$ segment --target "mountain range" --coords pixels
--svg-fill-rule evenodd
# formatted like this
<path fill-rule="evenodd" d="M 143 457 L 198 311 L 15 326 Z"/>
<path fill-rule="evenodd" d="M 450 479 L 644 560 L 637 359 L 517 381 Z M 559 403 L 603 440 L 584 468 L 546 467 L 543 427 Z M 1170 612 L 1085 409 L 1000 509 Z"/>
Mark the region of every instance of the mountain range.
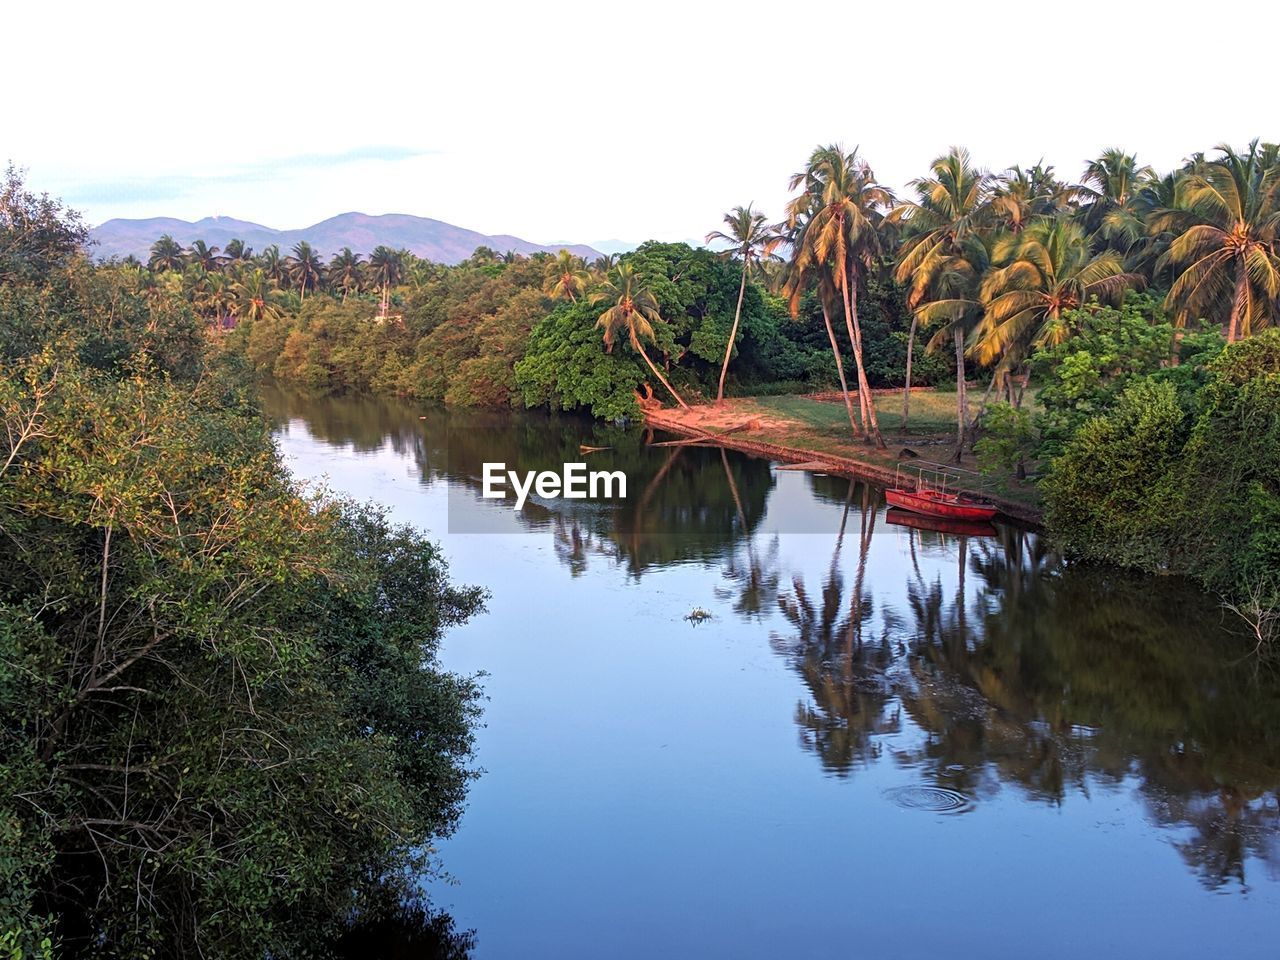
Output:
<path fill-rule="evenodd" d="M 403 214 L 369 215 L 352 211 L 297 230 L 278 230 L 255 223 L 227 217 L 209 217 L 193 222 L 173 218 L 111 219 L 91 230 L 95 256 L 103 259 L 132 255 L 146 261 L 151 245 L 165 233 L 184 246 L 198 239 L 222 249 L 231 239 L 240 239 L 257 251 L 276 243 L 284 254 L 300 241 L 307 241 L 326 259 L 346 247 L 367 256 L 378 245 L 407 249 L 414 254 L 438 263 L 455 264 L 469 257 L 477 246 L 487 246 L 500 253 L 512 251 L 526 255 L 542 251 L 556 253 L 562 248 L 590 260 L 600 255 L 600 251 L 590 245 L 561 243 L 537 244 L 510 235 L 487 235 L 437 220 Z"/>

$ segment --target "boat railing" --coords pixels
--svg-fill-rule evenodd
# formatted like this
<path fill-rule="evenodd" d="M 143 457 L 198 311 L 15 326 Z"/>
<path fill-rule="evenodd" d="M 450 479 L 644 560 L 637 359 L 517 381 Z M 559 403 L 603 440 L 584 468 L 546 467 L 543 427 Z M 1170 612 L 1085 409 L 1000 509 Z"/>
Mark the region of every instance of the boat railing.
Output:
<path fill-rule="evenodd" d="M 991 480 L 978 472 L 954 465 L 916 459 L 909 461 L 898 461 L 895 470 L 895 486 L 908 486 L 914 490 L 929 490 L 943 494 L 958 493 L 962 479 L 966 480 L 966 487 L 976 486 L 980 489 L 987 489 Z"/>

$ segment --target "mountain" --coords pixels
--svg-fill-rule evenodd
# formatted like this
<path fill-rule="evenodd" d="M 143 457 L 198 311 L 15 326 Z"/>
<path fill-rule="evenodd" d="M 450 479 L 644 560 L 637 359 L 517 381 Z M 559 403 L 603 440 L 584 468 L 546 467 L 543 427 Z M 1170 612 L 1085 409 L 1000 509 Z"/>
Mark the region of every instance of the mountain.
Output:
<path fill-rule="evenodd" d="M 133 256 L 146 260 L 151 244 L 166 233 L 185 246 L 198 239 L 222 249 L 230 239 L 241 239 L 256 251 L 276 243 L 285 254 L 299 241 L 307 241 L 326 259 L 346 247 L 366 256 L 378 245 L 407 249 L 416 255 L 440 263 L 454 264 L 468 258 L 477 246 L 487 246 L 502 254 L 511 250 L 525 255 L 541 251 L 554 253 L 563 248 L 591 260 L 600 253 L 588 245 L 536 244 L 510 235 L 486 235 L 437 220 L 401 214 L 372 216 L 352 211 L 297 230 L 277 230 L 258 224 L 226 217 L 207 217 L 193 223 L 175 218 L 112 219 L 90 230 L 96 258 Z"/>

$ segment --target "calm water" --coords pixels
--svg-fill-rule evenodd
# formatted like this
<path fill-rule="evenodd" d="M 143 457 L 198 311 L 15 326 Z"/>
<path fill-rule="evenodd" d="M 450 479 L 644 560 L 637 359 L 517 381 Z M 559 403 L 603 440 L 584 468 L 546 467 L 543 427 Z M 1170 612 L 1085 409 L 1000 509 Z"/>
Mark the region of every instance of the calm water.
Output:
<path fill-rule="evenodd" d="M 308 400 L 269 394 L 282 448 L 295 474 L 383 504 L 444 542 L 455 578 L 491 588 L 489 613 L 449 636 L 443 658 L 451 670 L 487 673 L 486 725 L 478 736 L 479 779 L 460 830 L 440 851 L 455 884 L 432 886 L 433 901 L 476 937 L 475 958 L 792 957 L 1274 957 L 1280 921 L 1280 690 L 1273 674 L 1257 671 L 1211 601 L 1180 584 L 1062 566 L 1036 536 L 1008 527 L 986 537 L 922 531 L 889 523 L 879 491 L 840 479 L 779 470 L 768 462 L 712 449 L 646 447 L 644 433 L 537 415 L 434 411 L 366 400 Z M 610 447 L 589 462 L 628 471 L 631 486 L 626 504 L 530 503 L 522 514 L 478 496 L 482 461 L 542 470 L 576 458 L 579 443 Z M 714 617 L 697 625 L 683 618 L 698 606 Z"/>

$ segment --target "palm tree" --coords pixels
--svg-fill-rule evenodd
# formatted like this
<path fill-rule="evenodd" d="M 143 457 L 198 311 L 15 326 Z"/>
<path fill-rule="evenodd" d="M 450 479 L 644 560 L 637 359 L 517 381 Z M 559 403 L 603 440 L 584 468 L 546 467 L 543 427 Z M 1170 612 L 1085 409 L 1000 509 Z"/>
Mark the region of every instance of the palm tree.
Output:
<path fill-rule="evenodd" d="M 1225 313 L 1229 343 L 1277 322 L 1280 268 L 1280 147 L 1254 140 L 1241 155 L 1228 146 L 1220 145 L 1221 157 L 1188 173 L 1181 186 L 1182 200 L 1191 221 L 1171 243 L 1168 253 L 1169 262 L 1180 271 L 1166 298 L 1179 323 L 1201 316 L 1221 321 Z"/>
<path fill-rule="evenodd" d="M 299 292 L 300 300 L 305 300 L 305 295 L 308 289 L 315 289 L 322 283 L 324 268 L 318 255 L 307 241 L 300 241 L 293 249 L 288 266 L 289 277 L 293 285 Z"/>
<path fill-rule="evenodd" d="M 225 258 L 230 261 L 248 261 L 253 259 L 253 250 L 240 239 L 231 239 L 227 243 L 223 251 Z"/>
<path fill-rule="evenodd" d="M 792 258 L 781 267 L 780 290 L 788 300 L 790 312 L 793 318 L 797 316 L 801 297 L 816 277 L 817 296 L 834 361 L 842 395 L 854 438 L 864 437 L 865 433 L 854 412 L 846 377 L 840 348 L 831 319 L 837 293 L 829 270 L 812 263 L 800 264 L 798 253 L 801 247 L 804 229 L 808 222 L 808 218 L 801 218 L 791 228 L 786 239 L 792 251 Z"/>
<path fill-rule="evenodd" d="M 838 144 L 814 150 L 805 170 L 791 177 L 790 189 L 802 189 L 801 195 L 793 200 L 789 211 L 793 220 L 798 214 L 809 216 L 796 257 L 802 269 L 807 262 L 830 267 L 836 290 L 842 294 L 845 317 L 858 375 L 860 405 L 867 434 L 881 448 L 885 447 L 866 375 L 857 306 L 858 285 L 864 271 L 870 268 L 881 249 L 878 227 L 882 214 L 893 202 L 892 193 L 877 183 L 869 165 L 857 156 L 857 148 L 847 154 Z"/>
<path fill-rule="evenodd" d="M 776 228 L 768 224 L 763 214 L 754 211 L 749 203 L 746 207 L 737 206 L 723 217 L 730 232 L 714 231 L 707 234 L 705 242 L 721 241 L 731 244 L 731 248 L 722 255 L 730 257 L 736 255 L 741 258 L 742 264 L 740 287 L 732 326 L 726 348 L 717 390 L 716 404 L 723 404 L 725 381 L 730 360 L 736 341 L 747 279 L 754 266 L 772 255 L 781 238 Z"/>
<path fill-rule="evenodd" d="M 1125 272 L 1121 256 L 1115 250 L 1092 252 L 1082 224 L 1061 217 L 1037 220 L 1020 235 L 1003 237 L 993 246 L 993 261 L 1001 265 L 987 274 L 982 284 L 983 317 L 975 332 L 975 354 L 982 363 L 999 363 L 998 369 L 1009 371 L 1022 364 L 1034 346 L 1062 343 L 1071 332 L 1064 321 L 1065 314 L 1087 304 L 1091 297 L 1106 301 L 1117 301 L 1126 290 L 1141 287 L 1144 281 L 1139 274 Z"/>
<path fill-rule="evenodd" d="M 148 267 L 155 272 L 161 272 L 171 270 L 180 270 L 184 265 L 184 259 L 182 247 L 174 239 L 171 235 L 165 234 L 151 246 Z"/>
<path fill-rule="evenodd" d="M 1014 165 L 994 178 L 989 201 L 992 226 L 1013 233 L 1019 233 L 1036 217 L 1056 215 L 1071 208 L 1080 194 L 1082 188 L 1065 184 L 1054 176 L 1053 167 L 1039 163 L 1027 169 Z"/>
<path fill-rule="evenodd" d="M 973 165 L 968 151 L 954 146 L 949 152 L 933 161 L 930 175 L 912 182 L 918 199 L 898 205 L 889 216 L 893 222 L 902 224 L 908 238 L 901 247 L 896 272 L 897 281 L 908 285 L 908 305 L 913 311 L 903 403 L 903 431 L 909 418 L 911 376 L 910 353 L 918 324 L 945 323 L 929 342 L 929 350 L 936 349 L 949 333 L 954 341 L 957 371 L 957 460 L 968 429 L 968 405 L 965 364 L 965 336 L 976 325 L 981 314 L 979 287 L 989 260 L 984 236 L 994 212 L 991 206 L 992 176 Z M 1031 196 L 1041 192 L 1030 177 L 1025 177 Z"/>
<path fill-rule="evenodd" d="M 572 303 L 576 303 L 576 295 L 585 293 L 590 277 L 583 259 L 562 248 L 555 258 L 547 261 L 545 268 L 542 290 L 549 297 L 556 299 L 567 297 Z"/>
<path fill-rule="evenodd" d="M 1082 221 L 1088 234 L 1099 238 L 1101 247 L 1109 247 L 1125 252 L 1144 234 L 1143 225 L 1136 212 L 1135 202 L 1142 188 L 1157 175 L 1149 166 L 1139 166 L 1135 156 L 1111 147 L 1088 162 L 1082 180 L 1081 192 L 1086 202 L 1081 208 Z"/>
<path fill-rule="evenodd" d="M 359 290 L 364 281 L 362 256 L 354 252 L 348 247 L 344 247 L 340 253 L 333 256 L 327 269 L 327 277 L 330 287 L 342 291 L 342 302 L 345 302 L 349 293 Z"/>
<path fill-rule="evenodd" d="M 282 258 L 278 245 L 272 244 L 264 249 L 258 260 L 267 277 L 274 282 L 282 286 L 286 283 L 288 276 L 286 261 Z"/>
<path fill-rule="evenodd" d="M 602 254 L 593 260 L 590 269 L 597 279 L 603 279 L 608 273 L 617 263 L 619 259 L 619 255 L 615 253 L 610 254 Z"/>
<path fill-rule="evenodd" d="M 654 325 L 662 323 L 657 300 L 631 264 L 624 262 L 617 265 L 598 291 L 592 295 L 590 303 L 595 304 L 608 302 L 612 304 L 598 318 L 597 325 L 603 329 L 603 339 L 607 350 L 611 353 L 618 330 L 624 330 L 631 345 L 641 356 L 652 373 L 683 408 L 689 407 L 667 380 L 645 351 L 642 341 L 655 339 Z"/>
<path fill-rule="evenodd" d="M 277 319 L 281 314 L 277 303 L 278 289 L 265 270 L 259 266 L 247 271 L 231 288 L 231 312 L 240 320 L 255 321 L 267 319 Z"/>
<path fill-rule="evenodd" d="M 223 258 L 218 255 L 219 250 L 218 246 L 208 247 L 204 241 L 198 239 L 193 242 L 186 255 L 186 259 L 188 264 L 210 273 L 217 271 L 221 265 Z"/>
<path fill-rule="evenodd" d="M 404 257 L 402 251 L 398 251 L 384 245 L 378 245 L 370 255 L 369 266 L 381 289 L 380 317 L 386 319 L 389 308 L 389 292 L 391 287 L 399 283 L 404 271 Z"/>

